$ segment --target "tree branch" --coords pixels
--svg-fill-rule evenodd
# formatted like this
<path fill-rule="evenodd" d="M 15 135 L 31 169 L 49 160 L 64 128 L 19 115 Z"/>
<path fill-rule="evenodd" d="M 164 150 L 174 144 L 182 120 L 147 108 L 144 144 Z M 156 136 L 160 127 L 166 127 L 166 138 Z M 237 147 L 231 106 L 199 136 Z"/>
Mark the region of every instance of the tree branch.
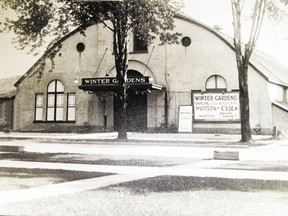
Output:
<path fill-rule="evenodd" d="M 257 40 L 260 34 L 260 32 L 264 17 L 266 6 L 266 0 L 256 0 L 255 2 L 253 15 L 252 19 L 252 25 L 249 40 L 245 47 L 245 55 L 247 59 L 248 61 L 249 59 L 255 46 Z"/>

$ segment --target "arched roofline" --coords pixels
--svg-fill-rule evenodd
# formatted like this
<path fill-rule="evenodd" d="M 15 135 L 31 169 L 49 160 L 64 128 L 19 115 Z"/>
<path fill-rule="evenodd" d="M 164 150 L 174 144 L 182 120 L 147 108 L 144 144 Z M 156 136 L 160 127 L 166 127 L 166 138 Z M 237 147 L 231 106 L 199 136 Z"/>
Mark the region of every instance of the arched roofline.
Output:
<path fill-rule="evenodd" d="M 84 29 L 96 24 L 98 23 L 91 23 L 91 24 L 85 27 L 81 26 L 76 28 L 53 44 L 33 65 L 24 75 L 20 77 L 20 79 L 13 85 L 16 87 L 32 72 L 33 72 L 41 61 L 46 59 L 51 52 L 64 41 L 68 38 Z M 234 52 L 235 52 L 235 48 L 234 47 L 228 39 L 224 38 L 221 34 L 217 32 L 212 28 L 188 16 L 182 13 L 177 13 L 174 17 L 193 24 L 199 27 L 204 29 L 214 35 L 222 41 Z M 249 65 L 260 75 L 267 81 L 270 82 L 270 81 L 269 77 L 268 77 L 257 68 L 257 66 L 249 61 Z M 229 37 L 233 42 L 233 39 L 226 35 L 225 37 Z M 285 84 L 283 83 L 283 85 L 287 85 Z"/>
<path fill-rule="evenodd" d="M 42 55 L 33 65 L 33 66 L 29 68 L 27 72 L 22 76 L 20 78 L 14 85 L 16 88 L 27 76 L 28 78 L 29 74 L 33 72 L 41 62 L 42 61 L 46 59 L 52 51 L 56 48 L 64 41 L 73 35 L 77 33 L 78 33 L 83 30 L 83 26 L 79 26 L 81 27 L 78 27 L 73 30 L 66 35 L 65 35 L 57 41 L 48 49 Z M 89 25 L 92 26 L 93 24 Z M 86 28 L 89 27 L 88 25 Z M 94 24 L 96 24 L 95 22 Z"/>
<path fill-rule="evenodd" d="M 233 52 L 235 52 L 235 48 L 233 44 L 233 38 L 232 38 L 229 36 L 222 33 L 217 32 L 217 31 L 210 27 L 182 13 L 178 13 L 175 17 L 177 18 L 196 25 L 197 26 L 206 30 L 217 37 L 218 38 L 222 41 L 229 47 L 231 48 Z M 284 83 L 283 84 L 283 80 L 276 82 L 267 75 L 261 71 L 258 66 L 254 63 L 253 64 L 253 59 L 250 59 L 249 62 L 249 66 L 255 70 L 258 74 L 268 82 L 274 84 L 275 84 L 286 87 L 288 86 L 288 80 Z M 262 54 L 262 55 L 264 54 L 254 49 L 253 53 L 257 55 Z M 266 56 L 272 60 L 272 57 Z M 274 74 L 271 70 L 270 72 Z"/>

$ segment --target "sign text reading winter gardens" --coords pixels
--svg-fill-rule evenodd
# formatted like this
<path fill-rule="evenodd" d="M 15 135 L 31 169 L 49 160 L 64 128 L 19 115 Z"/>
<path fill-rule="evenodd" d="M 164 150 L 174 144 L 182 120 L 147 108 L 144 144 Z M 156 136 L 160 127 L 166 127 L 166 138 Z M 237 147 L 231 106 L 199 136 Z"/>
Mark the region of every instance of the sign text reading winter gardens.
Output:
<path fill-rule="evenodd" d="M 240 121 L 240 109 L 239 96 L 239 92 L 212 93 L 199 93 L 193 92 L 193 99 L 194 119 L 197 121 Z"/>
<path fill-rule="evenodd" d="M 111 85 L 119 83 L 116 77 L 102 77 L 100 78 L 83 78 L 82 81 L 82 85 L 94 85 L 92 86 L 99 85 Z M 127 77 L 126 83 L 131 84 L 138 84 L 149 83 L 149 76 L 144 76 L 142 77 Z"/>

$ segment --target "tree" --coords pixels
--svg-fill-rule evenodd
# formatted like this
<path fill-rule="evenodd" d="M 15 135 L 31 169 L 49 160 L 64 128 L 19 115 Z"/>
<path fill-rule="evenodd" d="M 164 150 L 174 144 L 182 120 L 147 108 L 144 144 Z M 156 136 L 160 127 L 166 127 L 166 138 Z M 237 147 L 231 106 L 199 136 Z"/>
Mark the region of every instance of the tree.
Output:
<path fill-rule="evenodd" d="M 83 35 L 85 35 L 85 29 L 92 24 L 101 23 L 113 32 L 113 53 L 115 58 L 116 76 L 118 80 L 119 87 L 117 91 L 117 97 L 122 107 L 120 119 L 122 123 L 118 131 L 118 139 L 127 139 L 126 122 L 126 112 L 127 100 L 125 80 L 126 80 L 128 63 L 128 47 L 129 35 L 131 32 L 149 45 L 158 35 L 163 43 L 176 43 L 179 34 L 172 32 L 174 25 L 174 16 L 180 8 L 181 3 L 174 0 L 140 0 L 103 1 L 67 0 L 57 0 L 53 1 L 47 0 L 2 0 L 2 9 L 11 9 L 17 13 L 16 19 L 7 19 L 2 25 L 4 30 L 13 31 L 17 36 L 15 40 L 21 49 L 31 45 L 30 49 L 33 51 L 44 44 L 47 37 L 53 37 L 54 39 L 51 44 L 69 32 L 72 28 L 81 26 Z"/>
<path fill-rule="evenodd" d="M 249 37 L 248 42 L 244 44 L 244 50 L 243 47 L 242 34 L 241 29 L 242 19 L 242 12 L 245 0 L 231 0 L 232 11 L 233 19 L 234 39 L 234 43 L 238 74 L 239 87 L 240 93 L 240 101 L 241 123 L 241 142 L 251 142 L 252 140 L 250 123 L 249 106 L 248 76 L 248 69 L 250 58 L 254 50 L 258 37 L 259 37 L 266 10 L 271 12 L 274 16 L 280 13 L 274 0 L 274 2 L 271 0 L 254 0 L 254 5 L 252 9 L 251 28 Z M 281 3 L 287 4 L 288 0 L 280 0 Z"/>

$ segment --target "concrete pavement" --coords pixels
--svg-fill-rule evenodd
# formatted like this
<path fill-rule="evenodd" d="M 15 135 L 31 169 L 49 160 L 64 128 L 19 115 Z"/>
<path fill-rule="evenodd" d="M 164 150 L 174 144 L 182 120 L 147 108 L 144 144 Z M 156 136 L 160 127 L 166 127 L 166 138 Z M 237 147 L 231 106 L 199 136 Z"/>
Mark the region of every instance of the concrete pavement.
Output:
<path fill-rule="evenodd" d="M 2 167 L 7 167 L 35 169 L 35 168 L 46 169 L 78 170 L 81 171 L 109 173 L 115 173 L 115 175 L 101 177 L 74 181 L 24 189 L 8 191 L 0 191 L 0 206 L 6 204 L 43 198 L 75 193 L 99 188 L 115 184 L 147 178 L 166 175 L 175 176 L 211 177 L 238 179 L 271 180 L 282 181 L 288 181 L 288 172 L 257 171 L 249 170 L 233 170 L 221 169 L 221 166 L 232 161 L 202 161 L 198 163 L 179 165 L 180 166 L 162 167 L 146 167 L 124 166 L 91 165 L 84 164 L 50 163 L 36 162 L 14 161 L 1 160 L 0 165 Z"/>
<path fill-rule="evenodd" d="M 128 141 L 123 141 L 119 142 L 117 139 L 117 133 L 102 133 L 82 134 L 68 133 L 70 134 L 58 133 L 14 133 L 16 132 L 6 133 L 0 132 L 0 145 L 24 146 L 24 150 L 29 152 L 72 153 L 111 155 L 135 155 L 171 157 L 186 157 L 193 158 L 212 159 L 214 151 L 235 151 L 239 152 L 239 160 L 246 160 L 281 161 L 288 161 L 288 140 L 274 140 L 269 136 L 260 136 L 262 135 L 253 136 L 255 143 L 252 147 L 244 144 L 239 144 L 240 135 L 220 134 L 155 134 L 133 133 L 128 133 Z"/>
<path fill-rule="evenodd" d="M 254 146 L 240 145 L 237 142 L 241 136 L 233 135 L 191 134 L 148 134 L 128 133 L 129 142 L 117 142 L 117 133 L 85 134 L 60 134 L 0 133 L 0 145 L 19 145 L 24 146 L 24 151 L 32 152 L 75 153 L 106 155 L 138 156 L 161 157 L 190 158 L 202 159 L 197 162 L 166 167 L 146 167 L 99 165 L 56 163 L 32 162 L 22 161 L 0 160 L 0 167 L 28 168 L 75 170 L 91 172 L 116 173 L 114 175 L 63 183 L 13 191 L 4 191 L 0 192 L 0 204 L 12 203 L 16 202 L 84 191 L 129 181 L 164 175 L 208 177 L 247 179 L 275 180 L 288 181 L 288 172 L 269 171 L 241 170 L 222 169 L 221 166 L 236 162 L 235 161 L 223 160 L 213 160 L 213 153 L 215 150 L 220 151 L 239 151 L 239 160 L 250 161 L 288 161 L 288 145 L 285 140 L 272 140 L 266 136 L 261 136 L 253 137 L 256 141 Z"/>
<path fill-rule="evenodd" d="M 153 133 L 141 133 L 127 132 L 128 140 L 149 141 L 167 141 L 198 142 L 204 141 L 209 142 L 207 141 L 216 142 L 229 142 L 233 141 L 238 142 L 240 139 L 240 135 L 230 134 L 204 134 L 182 133 L 157 133 L 159 134 Z M 26 132 L 28 133 L 22 132 L 0 132 L 0 138 L 3 139 L 8 138 L 15 139 L 46 139 L 69 140 L 84 140 L 89 141 L 98 140 L 113 140 L 117 139 L 117 132 L 97 133 L 78 134 L 78 133 L 40 133 Z M 256 135 L 252 137 L 255 140 L 261 140 L 263 141 L 271 138 L 271 136 L 263 135 Z"/>

